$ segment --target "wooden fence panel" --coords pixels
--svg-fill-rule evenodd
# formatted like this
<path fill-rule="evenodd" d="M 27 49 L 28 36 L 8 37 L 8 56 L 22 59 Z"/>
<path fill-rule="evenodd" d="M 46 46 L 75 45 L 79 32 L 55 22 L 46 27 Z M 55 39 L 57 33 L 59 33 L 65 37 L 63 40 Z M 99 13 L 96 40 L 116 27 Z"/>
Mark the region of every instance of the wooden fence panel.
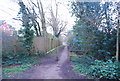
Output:
<path fill-rule="evenodd" d="M 2 36 L 2 52 L 7 53 L 11 53 L 18 54 L 24 52 L 25 52 L 25 48 L 21 45 L 23 44 L 17 41 L 19 41 L 18 37 L 14 36 L 9 36 L 6 35 Z M 57 39 L 48 38 L 42 37 L 34 37 L 33 42 L 33 51 L 36 52 L 46 52 L 60 45 L 59 42 L 59 40 Z"/>
<path fill-rule="evenodd" d="M 33 40 L 33 45 L 35 49 L 36 52 L 46 52 L 58 46 L 59 46 L 59 41 L 55 39 L 48 38 L 42 37 L 35 37 Z"/>

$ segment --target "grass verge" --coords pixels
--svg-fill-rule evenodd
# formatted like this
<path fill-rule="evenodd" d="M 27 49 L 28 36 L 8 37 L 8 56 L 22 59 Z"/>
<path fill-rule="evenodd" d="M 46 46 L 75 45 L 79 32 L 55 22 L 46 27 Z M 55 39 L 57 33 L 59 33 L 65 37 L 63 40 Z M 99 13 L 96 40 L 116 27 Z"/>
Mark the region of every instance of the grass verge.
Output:
<path fill-rule="evenodd" d="M 15 58 L 11 60 L 5 60 L 3 61 L 2 70 L 2 74 L 3 78 L 8 78 L 12 77 L 17 74 L 19 74 L 19 73 L 28 69 L 34 65 L 34 64 L 38 63 L 38 59 L 40 59 L 36 56 L 37 57 L 33 56 L 35 57 L 31 56 L 33 57 L 27 57 Z"/>
<path fill-rule="evenodd" d="M 63 47 L 63 45 L 60 46 L 56 47 L 48 51 L 47 54 L 52 54 L 56 52 L 58 52 L 56 51 Z"/>
<path fill-rule="evenodd" d="M 23 65 L 13 66 L 7 67 L 3 67 L 3 78 L 6 77 L 10 77 L 14 76 L 14 75 L 19 73 L 20 72 L 24 71 L 33 66 L 30 64 L 25 64 L 27 65 Z"/>

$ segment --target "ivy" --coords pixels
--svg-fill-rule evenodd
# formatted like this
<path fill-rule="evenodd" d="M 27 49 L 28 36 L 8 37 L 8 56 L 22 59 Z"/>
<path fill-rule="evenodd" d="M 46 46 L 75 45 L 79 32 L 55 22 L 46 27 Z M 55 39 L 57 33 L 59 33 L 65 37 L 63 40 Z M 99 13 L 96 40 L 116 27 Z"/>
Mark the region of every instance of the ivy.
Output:
<path fill-rule="evenodd" d="M 32 44 L 33 44 L 34 30 L 31 28 L 35 25 L 34 24 L 33 22 L 30 21 L 32 21 L 30 17 L 30 14 L 28 13 L 26 8 L 23 2 L 19 2 L 20 8 L 21 6 L 19 13 L 20 14 L 22 14 L 22 24 L 23 28 L 21 30 L 20 29 L 18 33 L 19 33 L 20 40 L 25 48 L 26 48 L 28 56 L 29 55 L 31 54 Z"/>

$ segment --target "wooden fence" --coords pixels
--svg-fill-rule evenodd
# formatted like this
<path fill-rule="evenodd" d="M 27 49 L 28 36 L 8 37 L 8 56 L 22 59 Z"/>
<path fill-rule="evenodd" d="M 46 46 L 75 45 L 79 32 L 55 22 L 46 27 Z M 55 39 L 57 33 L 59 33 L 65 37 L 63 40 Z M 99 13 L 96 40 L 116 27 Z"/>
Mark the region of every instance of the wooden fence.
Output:
<path fill-rule="evenodd" d="M 35 51 L 38 52 L 46 52 L 58 46 L 60 46 L 61 43 L 60 42 L 58 39 L 47 38 L 43 37 L 35 37 L 33 40 L 33 46 Z"/>
<path fill-rule="evenodd" d="M 18 54 L 24 52 L 25 52 L 25 48 L 23 47 L 21 42 L 19 42 L 19 40 L 17 36 L 11 36 L 3 34 L 2 37 L 2 52 L 5 53 L 11 53 Z M 31 49 L 35 52 L 46 52 L 58 46 L 60 46 L 61 43 L 60 42 L 58 39 L 41 37 L 35 37 L 33 40 L 33 49 Z"/>

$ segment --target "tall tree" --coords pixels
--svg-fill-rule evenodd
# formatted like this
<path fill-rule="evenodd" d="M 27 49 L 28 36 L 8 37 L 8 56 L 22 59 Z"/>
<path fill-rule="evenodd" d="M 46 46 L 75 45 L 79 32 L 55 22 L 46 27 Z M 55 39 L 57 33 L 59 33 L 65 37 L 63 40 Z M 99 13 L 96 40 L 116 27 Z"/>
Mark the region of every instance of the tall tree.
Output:
<path fill-rule="evenodd" d="M 29 2 L 29 4 L 33 4 L 32 5 L 33 7 L 34 5 L 35 10 L 34 8 L 34 12 L 36 12 L 36 17 L 34 18 L 36 18 L 35 22 L 36 22 L 39 28 L 38 27 L 39 32 L 40 32 L 42 28 L 42 36 L 46 36 L 47 32 L 46 27 L 46 23 L 45 14 L 42 2 L 41 0 L 36 0 L 36 2 L 35 2 L 31 0 L 27 2 Z M 41 22 L 42 23 L 39 22 L 40 20 Z M 30 6 L 28 7 L 31 7 L 31 5 Z M 41 29 L 40 27 L 41 24 Z"/>
<path fill-rule="evenodd" d="M 40 1 L 42 0 L 37 0 L 37 4 L 38 6 L 39 12 L 41 19 L 42 28 L 43 32 L 43 36 L 46 36 L 47 33 L 46 28 L 46 24 L 45 15 L 42 2 Z"/>
<path fill-rule="evenodd" d="M 28 9 L 27 7 L 27 10 L 30 15 L 29 19 L 30 18 L 31 18 L 33 25 L 34 29 L 35 29 L 37 37 L 38 36 L 42 36 L 42 34 L 40 24 L 37 20 L 37 14 L 33 5 L 32 9 Z"/>
<path fill-rule="evenodd" d="M 58 14 L 58 7 L 59 3 L 55 0 L 55 8 L 53 11 L 53 7 L 51 2 L 50 14 L 50 18 L 49 16 L 47 23 L 48 21 L 48 25 L 50 25 L 52 27 L 54 35 L 55 35 L 58 39 L 60 35 L 64 30 L 67 25 L 67 22 L 62 20 L 61 18 L 60 20 L 60 16 L 58 19 L 59 12 Z M 51 1 L 52 3 L 52 0 Z M 55 12 L 55 13 L 54 14 L 54 12 Z"/>
<path fill-rule="evenodd" d="M 74 31 L 74 36 L 75 36 L 72 40 L 73 45 L 75 50 L 82 50 L 86 53 L 83 54 L 87 54 L 95 57 L 99 59 L 103 59 L 103 57 L 106 61 L 109 57 L 110 58 L 113 56 L 115 56 L 115 50 L 116 46 L 115 44 L 116 36 L 115 38 L 116 31 L 115 26 L 112 24 L 115 24 L 114 18 L 111 17 L 113 13 L 117 13 L 115 12 L 114 11 L 111 15 L 111 9 L 110 4 L 113 7 L 112 3 L 107 2 L 104 4 L 103 4 L 99 2 L 83 2 L 76 1 L 72 2 L 72 11 L 74 16 L 75 14 L 76 18 L 76 24 L 73 29 Z"/>
<path fill-rule="evenodd" d="M 26 7 L 23 2 L 22 0 L 19 0 L 20 9 L 21 11 L 20 12 L 22 16 L 22 24 L 24 28 L 20 30 L 19 31 L 20 34 L 22 34 L 22 36 L 19 36 L 22 38 L 21 42 L 23 42 L 23 45 L 27 50 L 28 55 L 32 54 L 31 53 L 32 45 L 34 33 L 35 32 L 31 29 L 32 27 L 31 19 L 29 18 L 30 16 L 26 9 Z"/>
<path fill-rule="evenodd" d="M 24 3 L 23 1 L 24 5 L 26 5 L 26 10 L 29 14 L 29 18 L 33 21 L 30 22 L 33 22 L 33 26 L 36 32 L 36 35 L 39 36 L 45 36 L 47 33 L 46 29 L 46 25 L 45 14 L 42 2 L 41 0 L 34 1 L 30 0 L 28 0 L 26 4 Z"/>

